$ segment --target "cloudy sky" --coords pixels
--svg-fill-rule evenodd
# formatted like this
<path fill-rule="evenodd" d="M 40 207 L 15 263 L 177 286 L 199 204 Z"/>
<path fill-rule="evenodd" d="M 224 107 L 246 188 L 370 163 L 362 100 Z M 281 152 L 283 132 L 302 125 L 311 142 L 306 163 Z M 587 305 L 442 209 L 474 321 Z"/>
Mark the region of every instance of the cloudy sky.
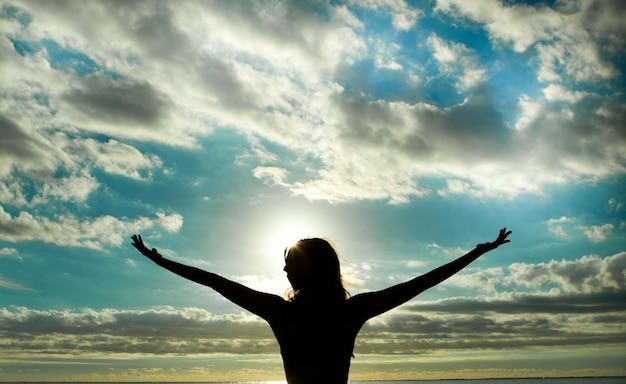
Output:
<path fill-rule="evenodd" d="M 158 268 L 131 248 L 129 236 L 137 232 L 167 257 L 216 272 L 260 290 L 281 294 L 289 287 L 283 271 L 282 247 L 302 235 L 332 238 L 343 258 L 343 271 L 352 294 L 383 288 L 423 273 L 467 252 L 478 243 L 493 240 L 502 226 L 513 229 L 512 242 L 478 260 L 460 274 L 405 305 L 366 324 L 357 341 L 350 379 L 371 379 L 577 375 L 625 375 L 626 323 L 626 5 L 621 1 L 403 0 L 293 1 L 0 1 L 0 381 L 55 380 L 145 381 L 283 380 L 278 348 L 267 325 L 211 292 Z"/>

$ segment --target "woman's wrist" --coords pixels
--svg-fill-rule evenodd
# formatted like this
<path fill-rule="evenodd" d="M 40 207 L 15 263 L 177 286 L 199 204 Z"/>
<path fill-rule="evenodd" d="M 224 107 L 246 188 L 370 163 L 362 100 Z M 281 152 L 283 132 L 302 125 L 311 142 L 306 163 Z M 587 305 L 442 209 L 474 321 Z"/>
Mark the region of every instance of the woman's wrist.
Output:
<path fill-rule="evenodd" d="M 497 248 L 498 246 L 499 245 L 494 242 L 486 242 L 488 243 L 478 244 L 476 247 L 476 249 L 480 249 L 486 252 Z"/>

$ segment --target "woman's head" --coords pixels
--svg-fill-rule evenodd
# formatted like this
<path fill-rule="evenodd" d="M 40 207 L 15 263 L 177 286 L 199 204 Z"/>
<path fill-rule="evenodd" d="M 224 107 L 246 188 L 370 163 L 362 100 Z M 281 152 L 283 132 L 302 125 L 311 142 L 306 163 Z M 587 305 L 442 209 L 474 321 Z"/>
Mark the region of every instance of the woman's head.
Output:
<path fill-rule="evenodd" d="M 344 287 L 340 271 L 339 257 L 329 241 L 319 238 L 307 238 L 300 240 L 285 250 L 285 271 L 292 287 L 288 295 L 291 300 L 302 294 L 309 295 L 318 295 L 343 300 L 350 296 Z"/>

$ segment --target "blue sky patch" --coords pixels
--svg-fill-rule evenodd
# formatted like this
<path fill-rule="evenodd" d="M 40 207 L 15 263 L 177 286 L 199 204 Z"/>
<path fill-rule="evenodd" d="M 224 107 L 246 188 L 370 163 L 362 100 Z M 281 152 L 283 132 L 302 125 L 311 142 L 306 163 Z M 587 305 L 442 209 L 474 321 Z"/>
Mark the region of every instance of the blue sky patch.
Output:
<path fill-rule="evenodd" d="M 31 15 L 22 9 L 18 7 L 10 5 L 3 5 L 0 14 L 0 18 L 14 19 L 18 21 L 23 27 L 27 27 L 31 23 L 33 19 Z"/>

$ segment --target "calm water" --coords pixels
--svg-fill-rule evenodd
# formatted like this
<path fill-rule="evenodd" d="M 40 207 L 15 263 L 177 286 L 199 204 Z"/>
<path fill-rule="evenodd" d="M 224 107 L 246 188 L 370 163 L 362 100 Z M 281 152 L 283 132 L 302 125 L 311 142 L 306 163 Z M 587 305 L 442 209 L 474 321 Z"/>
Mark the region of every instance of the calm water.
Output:
<path fill-rule="evenodd" d="M 548 378 L 544 379 L 538 378 L 510 379 L 483 379 L 461 380 L 417 380 L 395 381 L 349 381 L 350 384 L 597 384 L 626 384 L 626 377 L 599 377 L 595 378 Z M 193 383 L 196 384 L 283 384 L 286 382 L 276 381 L 256 381 L 254 382 L 215 382 Z M 150 383 L 153 384 L 191 384 L 189 383 Z M 68 382 L 56 382 L 53 384 L 77 384 Z M 93 384 L 122 384 L 120 383 L 90 383 Z M 3 382 L 3 384 L 23 384 L 21 383 Z M 43 382 L 40 384 L 49 384 Z"/>
<path fill-rule="evenodd" d="M 350 384 L 597 384 L 626 384 L 626 377 L 601 377 L 597 378 L 548 378 L 544 379 L 538 378 L 516 379 L 483 379 L 461 380 L 417 380 L 395 381 L 349 381 Z M 240 382 L 218 383 L 197 383 L 200 384 L 283 384 L 286 382 Z"/>
<path fill-rule="evenodd" d="M 544 379 L 540 378 L 508 379 L 483 379 L 461 380 L 431 380 L 387 381 L 350 381 L 349 383 L 358 384 L 597 384 L 626 384 L 626 377 L 605 377 L 593 378 L 548 378 Z"/>
<path fill-rule="evenodd" d="M 381 381 L 350 381 L 350 383 L 371 384 L 597 384 L 626 384 L 626 377 L 590 377 L 588 378 L 544 378 L 502 379 L 483 379 L 461 380 L 437 380 Z"/>

